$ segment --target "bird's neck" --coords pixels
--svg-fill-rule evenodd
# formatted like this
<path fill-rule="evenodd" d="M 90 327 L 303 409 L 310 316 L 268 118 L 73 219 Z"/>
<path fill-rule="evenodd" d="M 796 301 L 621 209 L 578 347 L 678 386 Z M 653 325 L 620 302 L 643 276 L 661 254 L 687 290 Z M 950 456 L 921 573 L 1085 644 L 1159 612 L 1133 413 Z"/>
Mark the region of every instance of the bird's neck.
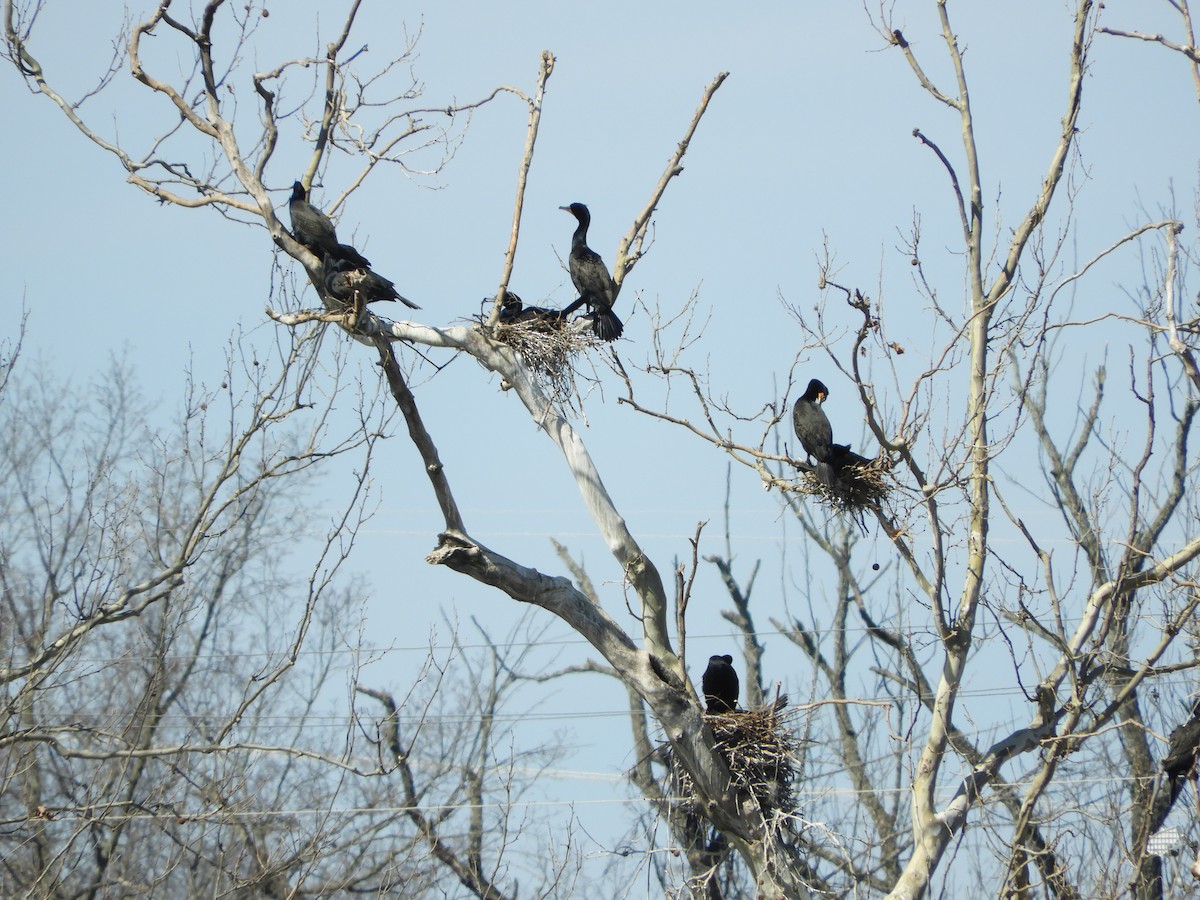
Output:
<path fill-rule="evenodd" d="M 581 219 L 573 235 L 572 244 L 573 249 L 587 247 L 587 235 L 590 222 Z"/>

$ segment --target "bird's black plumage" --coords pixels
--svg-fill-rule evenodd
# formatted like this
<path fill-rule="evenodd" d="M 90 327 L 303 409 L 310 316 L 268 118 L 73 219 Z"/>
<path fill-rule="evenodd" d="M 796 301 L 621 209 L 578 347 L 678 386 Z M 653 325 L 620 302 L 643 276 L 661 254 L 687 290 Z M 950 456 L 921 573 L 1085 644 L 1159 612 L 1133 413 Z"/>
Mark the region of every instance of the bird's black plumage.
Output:
<path fill-rule="evenodd" d="M 507 324 L 535 322 L 540 324 L 555 325 L 563 321 L 564 311 L 534 306 L 526 306 L 518 295 L 510 291 L 506 291 L 501 303 L 500 321 Z"/>
<path fill-rule="evenodd" d="M 587 234 L 590 223 L 590 212 L 583 203 L 574 203 L 560 208 L 574 215 L 578 224 L 573 236 L 568 262 L 569 271 L 573 284 L 580 296 L 575 302 L 562 311 L 565 316 L 586 302 L 591 312 L 593 332 L 604 341 L 614 341 L 622 335 L 623 324 L 612 311 L 618 289 L 601 257 L 587 246 Z"/>
<path fill-rule="evenodd" d="M 702 678 L 702 689 L 709 713 L 724 713 L 736 710 L 739 691 L 739 679 L 732 665 L 732 655 L 712 655 Z"/>
<path fill-rule="evenodd" d="M 829 462 L 835 472 L 839 474 L 847 467 L 868 465 L 871 461 L 851 450 L 849 445 L 832 443 L 830 447 Z"/>
<path fill-rule="evenodd" d="M 1174 729 L 1169 736 L 1167 753 L 1161 761 L 1161 768 L 1167 774 L 1171 789 L 1171 802 L 1175 800 L 1182 788 L 1186 779 L 1193 773 L 1200 753 L 1200 700 L 1193 709 L 1191 718 Z"/>
<path fill-rule="evenodd" d="M 826 483 L 832 482 L 833 471 L 831 464 L 832 446 L 832 431 L 830 423 L 821 405 L 829 394 L 828 388 L 816 378 L 810 380 L 805 392 L 796 402 L 793 409 L 793 422 L 795 433 L 807 455 L 815 462 L 818 476 Z"/>
<path fill-rule="evenodd" d="M 357 267 L 369 267 L 370 262 L 352 246 L 338 242 L 335 227 L 325 213 L 308 202 L 306 190 L 301 182 L 297 181 L 293 184 L 292 195 L 288 205 L 294 238 L 320 258 L 331 256 L 337 260 L 345 260 Z"/>
<path fill-rule="evenodd" d="M 325 273 L 324 278 L 327 291 L 336 299 L 347 304 L 353 304 L 357 301 L 363 304 L 382 300 L 399 301 L 413 309 L 420 309 L 418 305 L 399 294 L 395 289 L 394 283 L 364 266 L 359 266 L 346 259 L 337 259 L 327 254 L 324 260 Z"/>

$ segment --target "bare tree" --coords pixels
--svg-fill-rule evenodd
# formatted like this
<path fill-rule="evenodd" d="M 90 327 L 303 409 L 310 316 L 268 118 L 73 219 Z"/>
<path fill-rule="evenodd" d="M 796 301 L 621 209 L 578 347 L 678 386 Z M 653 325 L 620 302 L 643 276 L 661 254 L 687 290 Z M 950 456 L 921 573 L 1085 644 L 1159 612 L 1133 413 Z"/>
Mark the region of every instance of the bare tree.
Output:
<path fill-rule="evenodd" d="M 86 137 L 121 161 L 136 186 L 165 202 L 208 207 L 264 227 L 278 247 L 303 265 L 322 301 L 321 310 L 270 310 L 284 334 L 314 320 L 331 323 L 377 356 L 391 400 L 402 414 L 444 521 L 428 560 L 553 614 L 584 638 L 603 661 L 581 667 L 620 679 L 627 691 L 638 759 L 632 777 L 664 819 L 687 868 L 661 872 L 664 881 L 710 897 L 874 893 L 913 898 L 991 876 L 1005 895 L 1099 896 L 1133 885 L 1139 896 L 1162 896 L 1162 872 L 1146 848 L 1166 815 L 1156 773 L 1156 736 L 1169 731 L 1166 711 L 1147 715 L 1144 699 L 1170 691 L 1169 675 L 1194 667 L 1195 560 L 1200 550 L 1193 499 L 1197 471 L 1187 453 L 1199 382 L 1192 359 L 1197 324 L 1181 310 L 1180 220 L 1162 215 L 1113 232 L 1080 263 L 1068 259 L 1086 71 L 1099 27 L 1092 0 L 1074 3 L 1060 130 L 1046 152 L 1045 173 L 1011 223 L 990 209 L 965 56 L 947 2 L 936 2 L 943 83 L 924 44 L 909 40 L 882 5 L 872 23 L 927 95 L 956 119 L 956 148 L 919 128 L 912 133 L 944 176 L 957 218 L 956 234 L 937 238 L 962 260 L 953 288 L 942 288 L 918 216 L 901 247 L 938 348 L 914 380 L 900 379 L 886 298 L 843 286 L 829 258 L 821 268 L 822 306 L 817 317 L 792 306 L 805 341 L 780 400 L 748 414 L 731 409 L 685 354 L 696 338 L 684 316 L 678 345 L 669 346 L 670 321 L 655 331 L 651 361 L 641 372 L 612 357 L 630 409 L 674 423 L 757 474 L 796 514 L 812 549 L 831 561 L 837 582 L 832 610 L 775 618 L 811 671 L 801 730 L 818 741 L 802 760 L 807 779 L 831 793 L 814 805 L 837 829 L 800 810 L 782 822 L 731 777 L 730 760 L 688 677 L 685 638 L 690 583 L 702 556 L 696 536 L 690 566 L 677 567 L 674 592 L 626 524 L 569 413 L 574 361 L 594 347 L 576 325 L 555 329 L 557 344 L 542 358 L 504 332 L 501 313 L 518 247 L 525 189 L 554 58 L 544 53 L 533 89 L 497 88 L 522 100 L 529 115 L 509 241 L 491 312 L 474 323 L 435 327 L 346 309 L 325 290 L 322 262 L 295 240 L 274 215 L 267 186 L 275 149 L 284 130 L 313 140 L 306 185 L 337 148 L 361 162 L 331 211 L 381 163 L 404 163 L 400 149 L 431 137 L 406 90 L 368 99 L 387 71 L 363 77 L 346 49 L 359 7 L 355 3 L 323 59 L 295 58 L 250 77 L 258 124 L 236 119 L 235 62 L 254 35 L 253 12 L 212 0 L 189 24 L 166 2 L 130 30 L 125 63 L 138 83 L 172 110 L 158 137 L 136 153 L 94 129 L 54 87 L 33 49 L 34 11 L 4 6 L 8 57 L 29 84 L 55 102 Z M 469 357 L 502 381 L 560 453 L 604 542 L 621 568 L 628 597 L 609 602 L 566 556 L 564 576 L 541 573 L 474 538 L 438 452 L 440 437 L 427 426 L 397 347 L 420 346 Z M 852 513 L 825 508 L 808 466 L 787 451 L 788 393 L 814 351 L 855 385 L 866 426 L 894 480 Z M 485 861 L 481 822 L 468 822 L 460 851 L 445 842 L 437 818 L 413 813 L 418 790 L 391 692 L 363 685 L 362 693 L 384 711 L 372 740 L 382 765 L 398 774 L 418 841 L 474 895 L 508 896 L 503 852 Z M 1105 411 L 1108 366 L 1096 368 L 1090 396 L 1060 390 L 1068 340 L 1123 343 L 1121 402 L 1139 409 L 1137 441 L 1117 437 Z M 1072 299 L 1096 265 L 1141 247 L 1158 266 L 1128 310 L 1077 311 Z M 678 146 L 617 249 L 612 270 L 617 291 L 649 247 L 650 223 L 724 74 L 709 83 Z M 713 560 L 731 593 L 733 624 L 744 637 L 748 702 L 770 705 L 750 601 L 754 578 L 739 582 L 730 542 Z M 159 664 L 129 698 L 121 764 L 138 759 L 165 689 Z M 1025 694 L 1028 713 L 985 729 L 968 724 L 988 716 L 967 700 L 1001 672 Z M 196 65 L 173 83 L 142 61 L 142 41 L 150 35 L 177 42 Z M 284 113 L 278 97 L 306 64 L 325 76 L 309 101 Z M 872 528 L 885 537 L 897 560 L 883 574 L 860 560 L 861 535 Z M 682 384 L 696 414 L 654 406 L 643 393 L 663 381 Z M 1083 781 L 1080 773 L 1116 765 L 1131 776 L 1117 786 Z M 248 835 L 245 845 L 259 885 L 277 874 Z M 481 763 L 476 755 L 454 791 L 478 800 Z M 138 780 L 127 767 L 100 782 L 106 801 Z M 1016 502 L 1032 496 L 1058 518 L 1031 522 Z M 692 804 L 676 806 L 669 772 L 687 778 Z M 485 747 L 490 702 L 482 696 L 478 753 Z M 1032 459 L 1040 460 L 1045 492 L 1029 490 Z M 865 631 L 861 643 L 846 636 L 853 616 Z M 164 163 L 166 144 L 190 163 Z M 104 603 L 84 613 L 110 616 Z"/>
<path fill-rule="evenodd" d="M 258 719 L 263 704 L 306 669 L 299 656 L 308 632 L 347 608 L 349 596 L 332 583 L 365 510 L 365 481 L 358 487 L 306 579 L 281 573 L 286 522 L 295 511 L 306 472 L 323 460 L 370 451 L 384 420 L 379 406 L 363 408 L 369 426 L 339 437 L 331 428 L 329 405 L 313 404 L 310 363 L 319 337 L 313 332 L 279 344 L 274 364 L 244 355 L 232 345 L 220 389 L 191 384 L 176 427 L 156 432 L 143 427 L 148 412 L 123 366 L 95 379 L 83 392 L 43 377 L 8 376 L 0 399 L 8 441 L 4 449 L 3 622 L 7 639 L 0 677 L 5 686 L 3 786 L 9 802 L 5 878 L 10 888 L 42 896 L 74 891 L 98 892 L 114 882 L 178 885 L 180 878 L 213 878 L 209 865 L 249 884 L 269 876 L 266 848 L 237 822 L 236 810 L 283 786 L 257 756 L 297 747 L 308 716 L 302 708 L 290 727 L 276 730 Z M 202 848 L 221 820 L 244 836 L 245 849 L 217 859 Z M 284 583 L 303 599 L 296 616 L 264 603 L 252 617 L 248 598 L 271 598 Z M 160 861 L 136 851 L 146 837 L 161 833 L 175 842 L 155 842 Z"/>
<path fill-rule="evenodd" d="M 445 517 L 446 529 L 430 559 L 555 613 L 588 639 L 650 706 L 695 782 L 709 817 L 723 828 L 766 893 L 799 894 L 803 889 L 778 852 L 762 814 L 730 791 L 728 773 L 704 722 L 668 633 L 668 598 L 661 576 L 622 522 L 581 439 L 517 354 L 482 328 L 460 326 L 436 330 L 416 324 L 386 323 L 372 316 L 350 322 L 327 297 L 333 318 L 376 346 L 395 401 L 404 414 Z M 559 445 L 584 494 L 586 503 L 641 603 L 642 647 L 594 603 L 562 579 L 549 579 L 490 551 L 471 538 L 391 345 L 397 339 L 467 353 L 511 386 L 538 425 Z M 278 139 L 280 118 L 272 85 L 296 68 L 317 60 L 295 59 L 252 77 L 263 127 L 249 145 L 240 140 L 229 116 L 236 109 L 222 89 L 230 75 L 221 60 L 234 60 L 254 31 L 252 10 L 236 12 L 213 0 L 191 25 L 173 16 L 169 2 L 130 29 L 127 64 L 133 78 L 169 103 L 176 118 L 143 154 L 134 154 L 96 132 L 52 85 L 30 46 L 36 8 L 17 11 L 11 1 L 4 6 L 8 55 L 23 77 L 57 104 L 86 137 L 121 160 L 134 184 L 161 200 L 187 206 L 214 205 L 230 216 L 259 219 L 278 245 L 304 265 L 315 288 L 326 298 L 322 266 L 276 219 L 264 180 Z M 339 58 L 359 7 L 355 5 L 321 63 L 327 76 L 319 101 L 322 127 L 314 144 L 309 173 L 317 170 L 337 138 L 333 125 L 380 113 L 377 106 L 354 103 L 344 85 L 373 82 L 348 74 L 347 62 Z M 669 182 L 682 171 L 680 162 L 711 97 L 725 77 L 721 74 L 708 86 L 690 126 L 618 250 L 613 278 L 617 290 L 645 251 L 651 217 Z M 148 70 L 142 59 L 142 40 L 149 34 L 173 36 L 195 55 L 196 68 L 182 83 L 172 84 Z M 543 55 L 537 89 L 529 95 L 508 88 L 526 100 L 530 111 L 529 134 L 520 175 L 511 241 L 497 294 L 497 308 L 504 296 L 517 242 L 525 175 L 532 161 L 543 90 L 553 68 L 553 56 Z M 413 114 L 399 115 L 384 105 L 383 122 L 369 133 L 400 136 L 379 139 L 387 150 L 406 139 Z M 217 162 L 205 167 L 163 163 L 160 146 L 165 140 L 196 148 L 192 154 Z M 357 185 L 378 163 L 377 149 L 358 146 L 366 158 Z M 231 50 L 221 57 L 220 21 L 227 22 Z M 304 312 L 276 317 L 294 326 L 315 316 Z M 199 197 L 182 196 L 180 187 Z"/>
<path fill-rule="evenodd" d="M 340 423 L 314 363 L 321 332 L 284 332 L 274 361 L 232 345 L 220 388 L 192 383 L 175 427 L 149 428 L 151 414 L 123 365 L 95 377 L 86 389 L 15 371 L 19 347 L 5 356 L 0 392 L 0 420 L 8 437 L 0 454 L 4 532 L 0 540 L 0 620 L 6 640 L 0 675 L 6 697 L 0 727 L 0 790 L 5 798 L 0 885 L 7 896 L 98 896 L 121 890 L 177 895 L 209 895 L 248 890 L 272 896 L 408 889 L 419 893 L 474 864 L 469 890 L 480 897 L 508 897 L 513 865 L 504 856 L 526 824 L 507 815 L 533 769 L 551 759 L 540 747 L 509 748 L 505 729 L 480 730 L 504 711 L 507 679 L 502 668 L 487 677 L 457 668 L 473 658 L 460 648 L 428 657 L 423 675 L 399 697 L 358 682 L 367 706 L 335 706 L 331 729 L 328 693 L 346 658 L 368 663 L 371 650 L 350 642 L 362 592 L 339 575 L 371 510 L 370 465 L 374 445 L 388 430 L 388 409 L 370 397 L 348 424 Z M 360 476 L 342 511 L 312 536 L 319 551 L 303 564 L 289 550 L 313 475 L 352 455 Z M 578 862 L 566 852 L 545 881 L 552 891 Z M 469 673 L 472 704 L 447 700 Z M 462 836 L 455 823 L 468 813 L 480 820 Z M 490 826 L 483 840 L 484 798 Z"/>
<path fill-rule="evenodd" d="M 1187 451 L 1197 403 L 1193 355 L 1197 322 L 1181 312 L 1180 221 L 1171 215 L 1115 232 L 1080 265 L 1066 259 L 1077 182 L 1070 179 L 1090 48 L 1097 32 L 1093 3 L 1077 3 L 1062 128 L 1043 179 L 1016 225 L 1005 226 L 988 214 L 966 64 L 946 3 L 936 5 L 952 80 L 944 85 L 927 75 L 929 63 L 882 10 L 875 22 L 885 40 L 904 57 L 920 87 L 961 121 L 961 146 L 949 151 L 919 129 L 912 133 L 944 170 L 958 213 L 965 294 L 961 312 L 938 289 L 919 218 L 903 247 L 935 329 L 947 338 L 915 382 L 902 384 L 894 361 L 906 349 L 890 337 L 888 304 L 838 284 L 828 261 L 820 279 L 827 298 L 815 321 L 798 305 L 791 308 L 816 349 L 857 387 L 870 435 L 896 464 L 896 485 L 886 503 L 862 506 L 896 550 L 902 567 L 891 584 L 854 559 L 858 538 L 848 515 L 821 510 L 821 493 L 771 441 L 787 410 L 786 399 L 761 413 L 757 439 L 739 440 L 734 425 L 756 417 L 727 409 L 699 373 L 663 352 L 650 368 L 682 381 L 700 412 L 697 417 L 650 407 L 627 380 L 627 404 L 685 428 L 758 473 L 765 485 L 781 489 L 810 541 L 836 565 L 835 610 L 821 622 L 782 622 L 811 665 L 817 692 L 832 692 L 825 753 L 839 759 L 862 801 L 864 818 L 850 830 L 873 849 L 858 879 L 898 898 L 927 894 L 949 848 L 962 842 L 968 815 L 993 793 L 1005 814 L 984 814 L 990 852 L 1004 861 L 1003 895 L 1108 896 L 1130 883 L 1138 896 L 1164 896 L 1161 868 L 1147 843 L 1168 812 L 1156 760 L 1166 749 L 1155 739 L 1176 725 L 1169 708 L 1146 721 L 1141 698 L 1174 694 L 1172 675 L 1194 667 L 1195 560 L 1200 548 L 1191 501 L 1197 470 Z M 996 655 L 978 642 L 990 634 L 1002 637 L 1014 679 L 1034 706 L 1027 724 L 978 743 L 961 723 L 963 694 L 995 672 Z M 1068 344 L 1128 342 L 1122 392 L 1142 418 L 1105 416 L 1107 366 L 1097 368 L 1091 397 L 1062 396 Z M 1098 262 L 1140 248 L 1153 260 L 1151 279 L 1131 296 L 1132 309 L 1077 312 L 1072 298 Z M 847 614 L 856 608 L 891 714 L 841 705 L 858 649 L 846 640 Z M 896 589 L 920 597 L 930 619 L 884 627 L 870 598 Z M 1055 522 L 1031 522 L 1016 511 L 1030 494 L 1028 461 L 1039 457 Z M 1081 772 L 1130 772 L 1125 782 L 1075 783 Z M 1001 768 L 1026 756 L 1019 785 L 1005 782 Z M 893 785 L 911 794 L 911 810 L 885 799 Z M 1024 545 L 1024 553 L 990 539 L 994 529 Z M 907 759 L 901 743 L 920 739 L 915 757 Z M 880 757 L 882 732 L 898 744 Z M 1123 437 L 1130 426 L 1141 429 L 1137 441 Z"/>

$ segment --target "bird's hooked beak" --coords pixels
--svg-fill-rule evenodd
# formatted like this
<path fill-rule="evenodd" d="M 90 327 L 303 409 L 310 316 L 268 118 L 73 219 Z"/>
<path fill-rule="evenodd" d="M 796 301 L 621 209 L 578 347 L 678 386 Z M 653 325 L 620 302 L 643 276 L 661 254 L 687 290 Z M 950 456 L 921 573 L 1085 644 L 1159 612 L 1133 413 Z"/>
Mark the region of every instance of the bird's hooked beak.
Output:
<path fill-rule="evenodd" d="M 824 391 L 819 391 L 817 395 L 817 402 L 823 404 L 828 397 L 828 393 Z"/>
<path fill-rule="evenodd" d="M 572 213 L 572 211 L 569 206 L 560 206 L 559 209 L 567 212 Z"/>

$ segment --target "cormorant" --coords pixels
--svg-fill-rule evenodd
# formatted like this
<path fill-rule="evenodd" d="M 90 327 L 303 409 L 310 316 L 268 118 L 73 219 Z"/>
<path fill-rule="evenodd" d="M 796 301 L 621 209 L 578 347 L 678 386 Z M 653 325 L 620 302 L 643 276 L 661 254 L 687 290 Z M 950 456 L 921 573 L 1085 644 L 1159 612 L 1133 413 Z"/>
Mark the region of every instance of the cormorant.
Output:
<path fill-rule="evenodd" d="M 702 689 L 707 705 L 707 712 L 711 714 L 731 712 L 736 710 L 739 691 L 739 679 L 732 665 L 733 659 L 731 655 L 712 655 L 702 678 Z"/>
<path fill-rule="evenodd" d="M 573 235 L 569 261 L 569 271 L 574 286 L 581 297 L 562 311 L 564 316 L 572 312 L 585 302 L 590 307 L 594 334 L 605 341 L 614 341 L 622 335 L 623 325 L 618 317 L 612 312 L 617 290 L 608 270 L 600 256 L 588 247 L 586 241 L 590 220 L 589 209 L 583 203 L 573 203 L 559 208 L 569 212 L 577 219 L 578 225 Z"/>
<path fill-rule="evenodd" d="M 1190 719 L 1174 729 L 1169 736 L 1168 751 L 1161 761 L 1161 768 L 1167 774 L 1171 790 L 1172 804 L 1182 789 L 1185 781 L 1193 773 L 1200 753 L 1200 701 L 1196 702 Z"/>
<path fill-rule="evenodd" d="M 506 290 L 501 301 L 501 308 L 499 319 L 502 322 L 511 323 L 520 320 L 524 308 L 522 299 L 514 292 Z"/>
<path fill-rule="evenodd" d="M 525 306 L 520 297 L 513 292 L 506 290 L 501 306 L 499 321 L 506 324 L 535 321 L 541 323 L 556 324 L 562 321 L 564 317 L 563 311 L 534 306 Z"/>
<path fill-rule="evenodd" d="M 371 263 L 352 246 L 338 242 L 334 225 L 327 215 L 307 201 L 307 193 L 301 182 L 297 181 L 293 184 L 292 195 L 288 205 L 293 234 L 296 240 L 322 259 L 327 255 L 339 260 L 345 260 L 357 267 L 367 268 Z"/>
<path fill-rule="evenodd" d="M 820 406 L 828 396 L 829 390 L 820 380 L 813 378 L 809 383 L 805 392 L 796 402 L 793 409 L 793 423 L 795 432 L 805 452 L 816 464 L 816 472 L 821 481 L 829 486 L 833 481 L 832 454 L 832 430 L 828 418 Z"/>
<path fill-rule="evenodd" d="M 872 461 L 850 450 L 849 445 L 832 443 L 830 447 L 830 454 L 829 461 L 834 471 L 839 474 L 846 468 L 850 466 L 863 466 L 868 464 Z"/>
<path fill-rule="evenodd" d="M 413 309 L 420 309 L 419 306 L 396 292 L 393 282 L 381 276 L 364 266 L 360 266 L 347 259 L 336 259 L 331 255 L 327 254 L 324 259 L 325 277 L 325 286 L 330 295 L 348 305 L 354 303 L 357 297 L 362 304 L 384 300 L 393 301 L 398 300 Z"/>

